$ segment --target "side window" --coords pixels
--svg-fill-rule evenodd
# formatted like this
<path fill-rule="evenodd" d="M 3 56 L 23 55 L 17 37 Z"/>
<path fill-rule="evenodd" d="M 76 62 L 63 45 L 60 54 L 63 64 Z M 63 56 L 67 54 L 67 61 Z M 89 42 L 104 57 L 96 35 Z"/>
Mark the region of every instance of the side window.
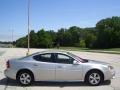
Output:
<path fill-rule="evenodd" d="M 57 58 L 56 63 L 71 64 L 73 64 L 73 61 L 74 59 L 66 55 L 62 54 L 57 54 Z"/>
<path fill-rule="evenodd" d="M 51 59 L 51 54 L 41 54 L 41 58 L 46 59 Z"/>
<path fill-rule="evenodd" d="M 46 53 L 48 54 L 40 54 L 32 57 L 35 59 L 35 60 L 45 62 L 53 62 L 52 59 L 52 54 Z"/>

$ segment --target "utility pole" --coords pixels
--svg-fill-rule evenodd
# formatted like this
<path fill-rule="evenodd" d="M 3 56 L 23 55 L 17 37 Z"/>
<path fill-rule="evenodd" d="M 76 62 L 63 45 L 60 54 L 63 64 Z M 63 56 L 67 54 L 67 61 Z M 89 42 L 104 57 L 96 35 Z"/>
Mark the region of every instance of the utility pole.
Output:
<path fill-rule="evenodd" d="M 29 17 L 30 13 L 30 0 L 28 0 L 28 8 L 27 6 L 28 10 L 28 48 L 27 55 L 29 55 L 30 49 L 30 19 L 29 21 L 30 17 L 29 19 L 30 15 Z"/>
<path fill-rule="evenodd" d="M 14 30 L 12 30 L 12 49 L 13 47 L 13 34 Z"/>

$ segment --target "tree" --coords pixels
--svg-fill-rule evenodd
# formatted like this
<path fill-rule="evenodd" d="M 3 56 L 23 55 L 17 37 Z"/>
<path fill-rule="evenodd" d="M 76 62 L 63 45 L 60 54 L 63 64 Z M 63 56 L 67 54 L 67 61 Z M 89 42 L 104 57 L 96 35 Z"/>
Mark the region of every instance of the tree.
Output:
<path fill-rule="evenodd" d="M 50 34 L 46 33 L 43 28 L 42 30 L 41 28 L 41 30 L 37 32 L 38 42 L 38 47 L 40 47 L 47 48 L 52 46 L 52 36 L 51 38 Z"/>
<path fill-rule="evenodd" d="M 85 28 L 81 28 L 76 26 L 73 26 L 67 29 L 63 28 L 60 29 L 56 32 L 55 32 L 52 30 L 47 31 L 43 29 L 39 30 L 36 34 L 33 29 L 30 33 L 30 47 L 37 48 L 47 48 L 59 45 L 60 46 L 72 46 L 92 48 L 109 48 L 120 47 L 120 17 L 118 17 L 114 16 L 114 17 L 103 19 L 98 22 L 97 21 L 96 27 Z M 19 47 L 27 47 L 27 36 L 21 38 L 16 41 L 16 46 Z"/>
<path fill-rule="evenodd" d="M 49 35 L 49 36 L 52 41 L 51 42 L 50 48 L 51 47 L 55 47 L 56 45 L 56 36 L 57 38 L 56 32 L 55 32 L 52 30 L 48 31 L 45 32 Z"/>
<path fill-rule="evenodd" d="M 27 36 L 25 37 L 23 37 L 17 40 L 16 43 L 17 48 L 18 47 L 22 47 L 26 48 L 27 46 Z"/>
<path fill-rule="evenodd" d="M 33 48 L 39 47 L 37 46 L 38 44 L 38 38 L 35 32 L 34 31 L 33 29 L 30 33 L 30 47 Z"/>
<path fill-rule="evenodd" d="M 85 40 L 83 39 L 81 39 L 79 43 L 80 45 L 79 46 L 83 48 L 87 47 L 86 46 Z"/>
<path fill-rule="evenodd" d="M 72 28 L 71 26 L 68 30 L 68 32 L 72 33 L 71 34 L 72 42 L 72 46 L 75 46 L 79 41 L 79 40 L 81 33 L 80 34 L 81 28 L 74 26 Z"/>
<path fill-rule="evenodd" d="M 65 42 L 64 38 L 64 34 L 66 30 L 67 29 L 62 28 L 58 30 L 55 42 L 58 43 L 59 43 L 60 46 L 64 46 L 64 42 Z"/>
<path fill-rule="evenodd" d="M 120 23 L 120 17 L 114 17 L 110 18 L 104 19 L 100 21 L 96 24 L 97 31 L 98 29 L 98 33 L 97 38 L 98 36 L 97 43 L 97 47 L 100 48 L 104 48 L 119 47 L 120 45 L 120 41 L 119 43 L 120 39 L 120 36 L 119 38 L 120 34 L 120 25 L 119 27 Z"/>

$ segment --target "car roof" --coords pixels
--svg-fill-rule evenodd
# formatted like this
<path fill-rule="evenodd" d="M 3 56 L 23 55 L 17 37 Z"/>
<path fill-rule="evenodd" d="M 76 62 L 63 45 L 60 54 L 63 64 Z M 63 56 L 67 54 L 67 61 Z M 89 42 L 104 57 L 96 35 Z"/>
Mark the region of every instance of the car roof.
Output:
<path fill-rule="evenodd" d="M 41 54 L 44 53 L 59 53 L 68 54 L 68 51 L 62 50 L 48 50 L 40 52 Z"/>
<path fill-rule="evenodd" d="M 37 52 L 27 56 L 20 58 L 19 57 L 20 61 L 22 59 L 28 58 L 35 55 L 48 53 L 57 53 L 68 54 L 68 52 L 64 50 L 47 50 L 43 51 Z"/>

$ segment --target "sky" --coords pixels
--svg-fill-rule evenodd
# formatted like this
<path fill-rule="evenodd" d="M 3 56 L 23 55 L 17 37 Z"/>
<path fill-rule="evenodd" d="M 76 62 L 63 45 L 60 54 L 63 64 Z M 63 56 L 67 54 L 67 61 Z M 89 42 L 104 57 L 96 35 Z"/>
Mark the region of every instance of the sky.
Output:
<path fill-rule="evenodd" d="M 30 27 L 31 31 L 33 28 L 36 32 L 39 30 L 43 28 L 46 30 L 52 30 L 56 31 L 61 28 L 68 28 L 71 26 L 78 26 L 82 28 L 89 27 L 94 27 L 98 21 L 99 21 L 102 19 L 114 16 L 120 16 L 120 0 L 30 0 Z M 27 35 L 27 6 L 28 0 L 0 0 L 0 41 L 11 41 L 12 39 L 12 30 L 13 32 L 13 40 L 15 40 L 23 36 Z"/>

